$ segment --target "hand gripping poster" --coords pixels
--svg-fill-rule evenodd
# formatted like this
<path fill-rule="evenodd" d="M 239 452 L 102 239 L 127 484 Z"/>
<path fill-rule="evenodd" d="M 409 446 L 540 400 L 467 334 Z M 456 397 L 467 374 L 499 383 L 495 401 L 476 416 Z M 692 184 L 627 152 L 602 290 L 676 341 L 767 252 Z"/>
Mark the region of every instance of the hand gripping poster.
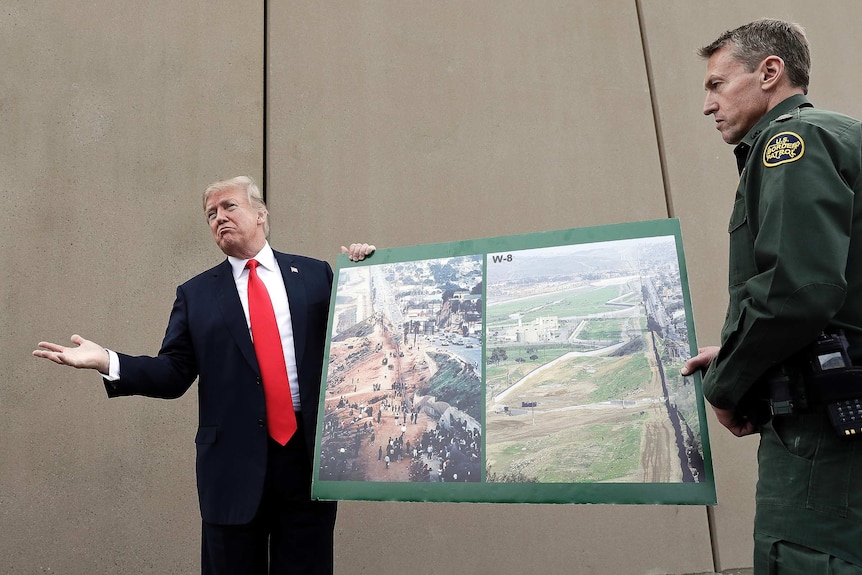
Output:
<path fill-rule="evenodd" d="M 313 496 L 319 499 L 478 502 L 667 504 L 714 504 L 716 499 L 700 376 L 682 377 L 679 369 L 697 348 L 679 222 L 669 219 L 381 250 L 358 264 L 339 255 L 332 296 L 313 474 Z"/>

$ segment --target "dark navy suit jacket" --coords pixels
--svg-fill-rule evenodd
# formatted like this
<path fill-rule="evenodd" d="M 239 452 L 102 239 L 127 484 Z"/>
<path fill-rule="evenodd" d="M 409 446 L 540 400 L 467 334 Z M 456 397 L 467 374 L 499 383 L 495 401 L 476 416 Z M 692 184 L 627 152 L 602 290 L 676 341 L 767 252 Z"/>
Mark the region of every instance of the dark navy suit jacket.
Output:
<path fill-rule="evenodd" d="M 195 440 L 197 451 L 197 481 L 202 519 L 206 522 L 220 524 L 244 524 L 253 520 L 262 497 L 267 466 L 268 434 L 265 419 L 265 402 L 257 360 L 229 262 L 225 261 L 179 286 L 162 346 L 156 357 L 120 355 L 120 380 L 105 383 L 109 397 L 136 395 L 174 399 L 185 393 L 197 376 L 199 399 L 199 426 Z M 306 257 L 275 252 L 288 295 L 294 338 L 305 438 L 310 458 L 313 452 L 333 272 L 327 262 Z"/>

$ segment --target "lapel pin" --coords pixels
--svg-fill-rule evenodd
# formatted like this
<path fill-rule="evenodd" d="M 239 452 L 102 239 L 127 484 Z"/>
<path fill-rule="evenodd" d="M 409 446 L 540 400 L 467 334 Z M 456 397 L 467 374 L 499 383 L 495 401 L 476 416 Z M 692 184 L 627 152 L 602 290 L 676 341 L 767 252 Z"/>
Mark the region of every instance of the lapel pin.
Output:
<path fill-rule="evenodd" d="M 291 269 L 290 267 L 292 273 L 299 273 L 297 268 L 292 266 L 291 265 Z"/>

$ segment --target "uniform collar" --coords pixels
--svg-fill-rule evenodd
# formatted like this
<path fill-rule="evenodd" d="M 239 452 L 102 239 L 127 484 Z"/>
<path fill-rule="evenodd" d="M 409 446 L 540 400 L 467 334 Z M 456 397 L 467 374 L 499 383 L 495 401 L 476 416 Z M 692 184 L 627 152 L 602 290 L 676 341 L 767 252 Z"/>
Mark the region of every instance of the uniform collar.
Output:
<path fill-rule="evenodd" d="M 734 153 L 737 159 L 738 168 L 741 173 L 746 161 L 749 152 L 756 142 L 761 133 L 774 121 L 780 117 L 800 108 L 813 106 L 805 95 L 801 94 L 797 94 L 787 98 L 768 111 L 746 135 L 734 149 Z"/>

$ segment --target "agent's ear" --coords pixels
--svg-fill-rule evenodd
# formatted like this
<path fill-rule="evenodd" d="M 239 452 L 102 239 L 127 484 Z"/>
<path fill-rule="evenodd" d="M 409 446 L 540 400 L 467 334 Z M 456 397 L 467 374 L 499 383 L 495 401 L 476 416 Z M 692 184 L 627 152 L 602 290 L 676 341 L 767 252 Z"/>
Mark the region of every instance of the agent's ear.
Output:
<path fill-rule="evenodd" d="M 763 60 L 760 65 L 760 75 L 761 85 L 764 90 L 769 90 L 775 87 L 781 82 L 785 75 L 785 65 L 783 59 L 774 55 L 770 55 Z"/>

